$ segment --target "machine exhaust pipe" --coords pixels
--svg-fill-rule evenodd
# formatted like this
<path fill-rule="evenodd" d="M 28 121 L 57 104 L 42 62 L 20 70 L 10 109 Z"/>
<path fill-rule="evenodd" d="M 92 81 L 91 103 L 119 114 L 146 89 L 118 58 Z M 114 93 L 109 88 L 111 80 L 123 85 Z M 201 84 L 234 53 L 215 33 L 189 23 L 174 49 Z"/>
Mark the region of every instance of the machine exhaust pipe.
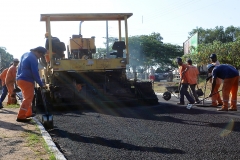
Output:
<path fill-rule="evenodd" d="M 79 30 L 79 35 L 81 35 L 81 26 L 84 21 L 80 21 Z"/>

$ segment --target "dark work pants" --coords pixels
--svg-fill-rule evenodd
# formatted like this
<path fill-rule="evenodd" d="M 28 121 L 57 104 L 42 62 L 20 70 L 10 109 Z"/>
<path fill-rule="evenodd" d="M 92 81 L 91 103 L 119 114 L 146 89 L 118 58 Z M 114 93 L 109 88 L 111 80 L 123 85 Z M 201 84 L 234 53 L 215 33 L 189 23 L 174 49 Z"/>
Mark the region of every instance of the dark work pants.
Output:
<path fill-rule="evenodd" d="M 190 88 L 192 93 L 194 97 L 196 102 L 199 101 L 198 96 L 195 89 L 196 85 L 197 84 L 193 84 L 189 86 L 191 87 Z"/>
<path fill-rule="evenodd" d="M 184 103 L 184 96 L 186 96 L 186 97 L 189 102 L 190 103 L 194 103 L 194 100 L 190 95 L 188 91 L 188 84 L 186 83 L 182 83 L 180 89 L 180 103 Z"/>
<path fill-rule="evenodd" d="M 0 105 L 2 106 L 2 102 L 3 102 L 7 94 L 8 94 L 8 90 L 6 85 L 2 86 L 2 91 L 1 100 L 0 104 L 1 103 Z"/>

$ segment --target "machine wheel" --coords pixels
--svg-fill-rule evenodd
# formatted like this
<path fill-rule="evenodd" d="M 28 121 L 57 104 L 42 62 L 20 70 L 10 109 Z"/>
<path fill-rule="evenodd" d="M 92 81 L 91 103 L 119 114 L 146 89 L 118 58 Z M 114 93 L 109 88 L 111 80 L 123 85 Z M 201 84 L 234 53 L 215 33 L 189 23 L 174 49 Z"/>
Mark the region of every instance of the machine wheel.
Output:
<path fill-rule="evenodd" d="M 163 95 L 163 99 L 165 99 L 167 101 L 171 99 L 171 93 L 169 92 L 164 92 Z"/>

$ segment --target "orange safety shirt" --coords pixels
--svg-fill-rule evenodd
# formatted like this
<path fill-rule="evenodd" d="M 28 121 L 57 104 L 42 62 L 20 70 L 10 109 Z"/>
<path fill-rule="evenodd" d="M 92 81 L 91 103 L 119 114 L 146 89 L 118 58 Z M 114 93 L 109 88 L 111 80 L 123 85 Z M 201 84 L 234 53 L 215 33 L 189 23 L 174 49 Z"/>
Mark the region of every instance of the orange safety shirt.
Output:
<path fill-rule="evenodd" d="M 8 68 L 7 68 L 5 69 L 4 69 L 0 76 L 0 78 L 2 82 L 2 86 L 3 86 L 5 85 L 5 81 L 8 70 Z"/>
<path fill-rule="evenodd" d="M 189 79 L 188 71 L 186 71 L 183 75 L 182 72 L 186 70 L 187 67 L 188 69 L 188 65 L 186 64 L 182 64 L 179 68 L 179 72 L 181 80 L 181 83 L 188 83 L 188 77 Z"/>
<path fill-rule="evenodd" d="M 8 70 L 5 81 L 6 84 L 13 83 L 16 81 L 16 72 L 17 74 L 16 66 L 12 65 Z"/>
<path fill-rule="evenodd" d="M 193 84 L 197 84 L 197 80 L 199 73 L 198 69 L 196 69 L 198 68 L 192 65 L 189 65 L 188 71 L 187 71 L 189 76 L 188 77 L 188 82 L 190 85 Z"/>

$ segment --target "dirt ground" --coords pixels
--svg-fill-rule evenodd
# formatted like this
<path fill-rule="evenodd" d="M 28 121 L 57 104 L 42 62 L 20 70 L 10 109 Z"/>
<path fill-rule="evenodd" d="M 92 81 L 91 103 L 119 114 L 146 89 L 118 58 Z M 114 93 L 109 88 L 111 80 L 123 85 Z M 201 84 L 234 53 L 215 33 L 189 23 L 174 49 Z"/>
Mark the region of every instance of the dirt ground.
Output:
<path fill-rule="evenodd" d="M 17 122 L 16 121 L 17 114 L 19 109 L 17 108 L 2 108 L 4 109 L 0 109 L 0 147 L 1 145 L 0 154 L 0 159 L 3 160 L 9 159 L 10 160 L 41 160 L 48 160 L 49 156 L 45 148 L 44 149 L 41 143 L 34 143 L 35 140 L 33 135 L 41 135 L 40 131 L 36 128 L 36 126 L 33 122 L 29 123 L 25 123 Z"/>

